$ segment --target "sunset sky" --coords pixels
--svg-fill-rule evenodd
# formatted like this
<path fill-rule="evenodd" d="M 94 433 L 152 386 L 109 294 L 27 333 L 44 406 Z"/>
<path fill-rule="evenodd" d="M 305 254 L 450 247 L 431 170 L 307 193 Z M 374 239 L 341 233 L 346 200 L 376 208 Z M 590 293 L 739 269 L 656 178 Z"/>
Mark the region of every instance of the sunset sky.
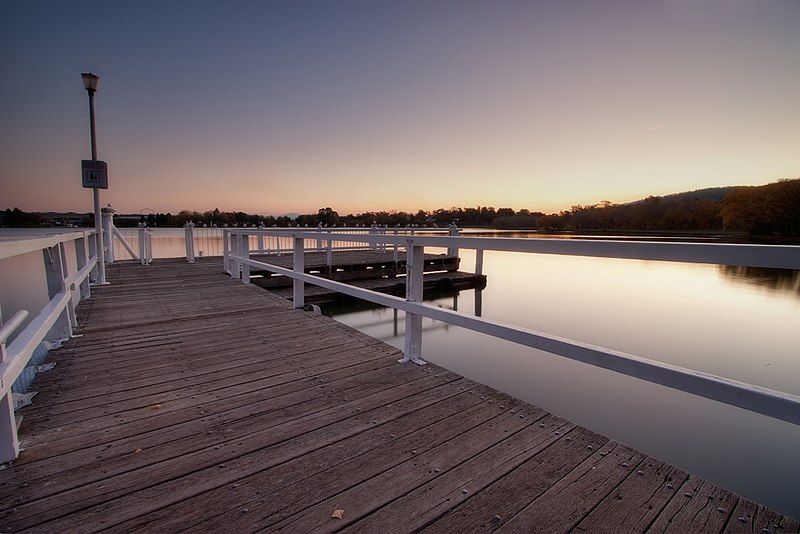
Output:
<path fill-rule="evenodd" d="M 80 187 L 80 160 L 89 157 L 87 100 L 79 73 L 89 70 L 101 76 L 97 105 L 100 158 L 109 162 L 110 188 L 101 197 L 122 212 L 223 209 L 272 214 L 313 211 L 328 205 L 341 212 L 485 205 L 555 211 L 576 203 L 621 202 L 645 196 L 726 184 L 757 184 L 800 175 L 800 1 L 651 1 L 321 2 L 75 2 L 6 2 L 0 26 L 2 81 L 0 85 L 0 208 L 91 211 L 91 192 Z"/>

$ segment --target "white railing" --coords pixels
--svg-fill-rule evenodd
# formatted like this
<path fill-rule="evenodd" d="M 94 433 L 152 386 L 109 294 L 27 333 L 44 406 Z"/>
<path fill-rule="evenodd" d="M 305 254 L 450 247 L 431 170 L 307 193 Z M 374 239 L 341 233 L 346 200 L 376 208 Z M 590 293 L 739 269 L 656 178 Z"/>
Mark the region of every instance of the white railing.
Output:
<path fill-rule="evenodd" d="M 344 234 L 335 237 L 379 247 L 402 247 L 406 252 L 406 299 L 368 290 L 303 272 L 306 242 L 317 238 L 317 233 L 299 231 L 281 232 L 280 236 L 289 237 L 293 240 L 293 269 L 284 268 L 250 258 L 250 237 L 259 235 L 275 235 L 274 230 L 244 229 L 227 229 L 226 234 L 225 270 L 245 284 L 250 283 L 250 268 L 256 268 L 292 278 L 294 307 L 304 306 L 304 284 L 309 283 L 405 312 L 404 362 L 413 361 L 422 365 L 422 318 L 426 317 L 486 334 L 533 348 L 741 408 L 777 419 L 800 425 L 800 397 L 625 353 L 488 319 L 466 315 L 422 302 L 424 247 L 476 249 L 476 273 L 482 272 L 484 250 L 631 259 L 703 263 L 772 268 L 800 269 L 800 247 L 763 245 L 597 240 L 570 240 Z"/>
<path fill-rule="evenodd" d="M 51 346 L 56 346 L 71 336 L 77 323 L 75 311 L 76 301 L 90 296 L 89 277 L 97 265 L 96 243 L 93 230 L 59 234 L 27 239 L 19 239 L 0 242 L 0 261 L 17 257 L 44 261 L 44 276 L 40 281 L 42 294 L 46 294 L 48 299 L 45 305 L 25 324 L 30 312 L 26 310 L 18 310 L 0 326 L 0 462 L 7 462 L 16 458 L 19 451 L 12 386 L 28 364 L 36 348 L 44 342 L 50 342 Z M 42 256 L 39 260 L 29 256 L 40 251 Z M 16 337 L 11 336 L 21 328 Z"/>
<path fill-rule="evenodd" d="M 237 241 L 242 232 L 248 232 L 248 245 L 251 254 L 280 256 L 284 254 L 292 254 L 294 250 L 293 234 L 300 232 L 312 237 L 306 237 L 304 243 L 304 251 L 314 253 L 326 253 L 326 266 L 333 267 L 333 252 L 364 250 L 368 251 L 393 253 L 393 261 L 397 262 L 399 252 L 404 248 L 396 243 L 389 245 L 382 241 L 366 242 L 362 239 L 371 236 L 386 236 L 397 237 L 445 235 L 457 236 L 461 230 L 457 227 L 453 225 L 444 228 L 376 227 L 364 228 L 321 228 L 309 229 L 287 228 L 256 228 L 250 229 L 224 228 L 222 236 L 222 252 L 226 273 L 228 270 L 228 257 L 233 249 L 238 250 L 242 245 Z M 448 247 L 448 255 L 452 257 L 458 256 L 458 249 Z M 188 244 L 191 240 L 187 231 L 187 260 L 192 261 Z M 359 239 L 350 239 L 355 235 Z"/>

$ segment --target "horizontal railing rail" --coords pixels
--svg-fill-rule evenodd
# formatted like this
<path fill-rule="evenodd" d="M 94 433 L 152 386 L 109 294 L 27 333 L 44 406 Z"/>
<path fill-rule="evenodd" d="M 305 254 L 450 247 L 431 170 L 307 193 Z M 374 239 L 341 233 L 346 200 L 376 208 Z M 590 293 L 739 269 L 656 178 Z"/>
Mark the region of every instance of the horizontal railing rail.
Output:
<path fill-rule="evenodd" d="M 53 346 L 62 340 L 70 337 L 77 323 L 74 301 L 90 297 L 90 275 L 97 270 L 98 261 L 96 240 L 92 230 L 57 234 L 34 238 L 0 241 L 0 260 L 42 251 L 41 259 L 44 263 L 44 276 L 41 289 L 48 295 L 49 301 L 25 324 L 29 316 L 29 310 L 18 310 L 0 326 L 0 462 L 7 462 L 16 458 L 19 451 L 12 387 L 30 362 L 35 351 L 44 341 L 49 340 Z M 67 254 L 67 245 L 71 242 L 74 248 Z M 74 258 L 74 268 L 72 262 L 68 258 Z M 16 337 L 10 338 L 17 331 Z"/>
<path fill-rule="evenodd" d="M 304 247 L 306 240 L 316 238 L 316 232 L 293 232 L 293 269 L 284 268 L 250 257 L 249 237 L 257 233 L 268 234 L 273 230 L 249 229 L 227 229 L 226 264 L 229 274 L 249 284 L 252 267 L 293 279 L 295 308 L 304 305 L 304 284 L 308 283 L 405 312 L 404 362 L 424 363 L 421 351 L 421 318 L 426 317 L 664 386 L 795 424 L 800 424 L 800 397 L 699 371 L 652 360 L 634 355 L 489 319 L 467 315 L 422 302 L 422 285 L 425 247 L 476 249 L 476 270 L 482 270 L 483 250 L 645 260 L 689 262 L 790 269 L 800 269 L 800 247 L 767 245 L 597 240 L 563 240 L 463 237 L 372 235 L 353 234 L 337 237 L 373 245 L 403 246 L 407 255 L 406 298 L 387 295 L 304 272 Z"/>

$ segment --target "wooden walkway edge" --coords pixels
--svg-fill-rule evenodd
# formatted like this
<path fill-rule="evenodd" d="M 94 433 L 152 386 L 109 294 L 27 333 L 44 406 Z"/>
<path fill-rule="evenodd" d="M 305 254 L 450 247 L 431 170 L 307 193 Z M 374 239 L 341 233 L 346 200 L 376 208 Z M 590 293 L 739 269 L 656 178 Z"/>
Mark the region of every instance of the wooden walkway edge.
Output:
<path fill-rule="evenodd" d="M 119 264 L 108 268 L 110 286 L 98 288 L 78 308 L 81 335 L 48 354 L 55 369 L 38 375 L 31 389 L 38 391 L 33 404 L 20 410 L 23 451 L 18 460 L 0 472 L 0 531 L 91 532 L 108 529 L 119 532 L 256 532 L 572 532 L 797 532 L 798 522 L 531 405 L 433 365 L 398 364 L 399 351 L 330 318 L 291 308 L 287 300 L 254 286 L 245 286 L 222 274 L 220 262 L 205 261 L 192 265 L 176 260 L 158 260 L 151 265 Z"/>

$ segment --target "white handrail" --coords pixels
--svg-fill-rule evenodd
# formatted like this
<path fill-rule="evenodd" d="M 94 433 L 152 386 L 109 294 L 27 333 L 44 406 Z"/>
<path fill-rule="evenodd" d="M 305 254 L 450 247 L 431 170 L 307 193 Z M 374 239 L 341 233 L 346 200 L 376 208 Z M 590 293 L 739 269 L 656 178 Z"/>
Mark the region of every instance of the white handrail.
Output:
<path fill-rule="evenodd" d="M 8 320 L 3 323 L 0 327 L 0 344 L 5 343 L 8 338 L 24 321 L 28 315 L 28 310 L 19 310 Z"/>
<path fill-rule="evenodd" d="M 368 235 L 360 234 L 338 234 L 338 238 L 371 244 L 396 244 L 402 246 L 419 246 L 443 248 L 460 248 L 515 252 L 646 260 L 720 264 L 726 265 L 791 269 L 800 269 L 800 246 L 715 243 L 686 243 L 645 241 L 527 238 L 473 237 Z M 262 232 L 268 235 L 271 231 L 258 230 L 228 229 L 231 234 L 238 234 L 244 231 L 250 236 Z M 312 232 L 295 232 L 290 235 L 295 238 L 312 239 L 318 237 Z"/>
<path fill-rule="evenodd" d="M 70 232 L 29 239 L 0 241 L 0 260 L 41 250 L 48 252 L 42 258 L 45 264 L 43 281 L 46 285 L 46 292 L 50 294 L 50 300 L 17 335 L 7 347 L 5 343 L 13 332 L 23 324 L 28 315 L 28 311 L 20 310 L 0 327 L 0 463 L 15 459 L 20 451 L 11 388 L 30 361 L 35 350 L 46 339 L 55 341 L 70 336 L 76 323 L 74 294 L 84 298 L 90 296 L 88 278 L 99 262 L 95 249 L 90 251 L 91 243 L 87 238 L 95 232 L 91 230 L 86 232 Z M 68 274 L 69 265 L 64 244 L 72 240 L 74 247 L 76 272 Z"/>
<path fill-rule="evenodd" d="M 581 342 L 479 317 L 474 317 L 421 302 L 418 295 L 409 294 L 408 287 L 420 285 L 423 271 L 422 264 L 412 260 L 425 246 L 471 248 L 478 250 L 493 250 L 671 261 L 682 261 L 766 267 L 800 268 L 800 247 L 695 243 L 689 244 L 677 243 L 612 241 L 441 237 L 407 237 L 350 235 L 345 238 L 360 242 L 404 245 L 413 252 L 407 268 L 407 299 L 376 292 L 302 272 L 302 261 L 296 262 L 294 270 L 255 260 L 231 250 L 228 256 L 229 261 L 283 275 L 295 280 L 295 302 L 303 302 L 297 291 L 303 291 L 302 283 L 308 283 L 406 312 L 406 344 L 404 361 L 412 359 L 421 363 L 419 349 L 422 334 L 407 321 L 423 316 L 531 347 L 540 350 L 741 408 L 777 419 L 800 425 L 800 397 L 793 395 Z M 301 254 L 304 241 L 315 234 L 297 232 L 291 235 Z M 263 230 L 228 230 L 233 235 L 252 235 Z"/>

